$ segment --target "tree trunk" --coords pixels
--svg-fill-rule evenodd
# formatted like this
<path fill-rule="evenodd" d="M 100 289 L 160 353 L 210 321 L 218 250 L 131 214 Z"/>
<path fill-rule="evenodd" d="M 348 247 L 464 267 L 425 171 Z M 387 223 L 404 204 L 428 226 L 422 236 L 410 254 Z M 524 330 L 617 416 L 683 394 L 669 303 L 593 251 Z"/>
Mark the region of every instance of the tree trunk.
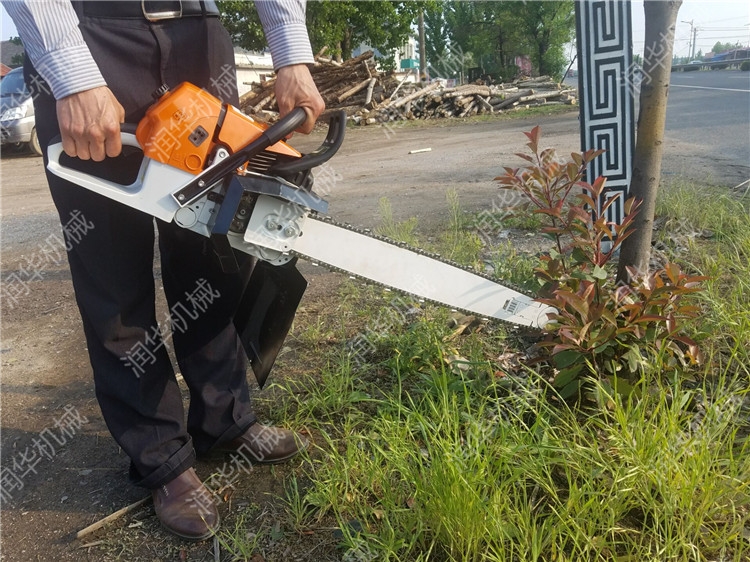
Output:
<path fill-rule="evenodd" d="M 425 33 L 424 18 L 424 7 L 419 8 L 418 24 L 419 46 L 419 56 L 420 78 L 421 81 L 425 81 L 427 77 Z"/>
<path fill-rule="evenodd" d="M 341 48 L 342 56 L 343 60 L 347 60 L 351 58 L 352 50 L 353 49 L 352 42 L 352 35 L 353 33 L 351 28 L 347 28 L 345 31 L 344 37 L 341 42 Z"/>
<path fill-rule="evenodd" d="M 634 222 L 634 231 L 622 244 L 618 267 L 617 281 L 631 282 L 627 268 L 632 267 L 641 275 L 648 272 L 656 197 L 660 180 L 664 134 L 676 19 L 682 0 L 644 0 L 645 22 L 645 43 L 637 134 L 632 178 L 629 195 L 641 201 L 641 208 Z"/>

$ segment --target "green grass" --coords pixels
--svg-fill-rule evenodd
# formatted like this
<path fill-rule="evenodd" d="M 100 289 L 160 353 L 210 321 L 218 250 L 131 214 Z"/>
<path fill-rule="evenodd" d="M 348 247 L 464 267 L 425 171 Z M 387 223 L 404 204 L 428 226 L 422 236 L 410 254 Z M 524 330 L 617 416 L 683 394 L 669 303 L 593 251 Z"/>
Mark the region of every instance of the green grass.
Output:
<path fill-rule="evenodd" d="M 665 253 L 698 273 L 709 277 L 704 291 L 697 295 L 705 312 L 697 329 L 702 334 L 703 346 L 719 372 L 739 373 L 750 380 L 750 200 L 733 197 L 725 189 L 693 185 L 687 182 L 674 182 L 661 189 L 656 215 L 666 219 L 656 236 L 666 247 Z"/>
<path fill-rule="evenodd" d="M 354 550 L 362 540 L 378 560 L 667 560 L 747 560 L 750 548 L 743 536 L 750 521 L 750 459 L 747 442 L 736 438 L 740 404 L 747 392 L 721 381 L 699 411 L 689 407 L 710 389 L 687 389 L 666 383 L 651 387 L 639 401 L 626 402 L 596 386 L 603 410 L 583 416 L 547 398 L 549 388 L 532 372 L 509 389 L 507 380 L 492 378 L 490 364 L 478 364 L 461 376 L 446 369 L 444 357 L 451 350 L 429 316 L 391 340 L 393 355 L 379 379 L 382 396 L 374 400 L 376 407 L 368 416 L 355 411 L 334 423 L 326 423 L 325 405 L 333 404 L 328 416 L 342 413 L 336 401 L 316 395 L 314 428 L 321 436 L 317 458 L 305 474 L 312 484 L 297 502 L 311 526 L 332 519 L 341 525 L 358 520 L 363 533 L 344 537 L 343 543 Z M 366 394 L 373 381 L 360 377 L 353 387 Z"/>
<path fill-rule="evenodd" d="M 693 327 L 707 355 L 705 364 L 692 370 L 690 380 L 672 378 L 657 360 L 646 366 L 644 378 L 628 398 L 611 393 L 607 385 L 590 380 L 596 407 L 571 409 L 558 399 L 546 379 L 530 366 L 507 370 L 499 356 L 515 352 L 523 363 L 523 347 L 515 336 L 494 325 L 474 334 L 453 335 L 446 310 L 428 307 L 373 340 L 375 348 L 364 363 L 355 363 L 342 345 L 332 348 L 320 372 L 277 386 L 285 393 L 285 423 L 308 427 L 317 440 L 309 462 L 287 482 L 285 501 L 292 526 L 299 530 L 338 527 L 344 560 L 395 561 L 525 562 L 530 561 L 695 562 L 750 560 L 750 371 L 750 216 L 747 203 L 687 182 L 663 187 L 657 214 L 664 219 L 657 235 L 670 257 L 692 271 L 712 276 L 695 298 L 704 312 Z M 463 215 L 454 196 L 448 195 L 452 218 L 435 244 L 445 256 L 473 264 L 488 252 L 473 241 L 471 218 Z M 530 279 L 534 259 L 504 245 L 494 249 L 498 275 L 520 282 Z M 341 293 L 348 317 L 361 319 L 385 305 L 375 292 L 346 284 Z M 416 238 L 415 226 L 390 222 L 390 232 Z M 452 357 L 462 357 L 462 369 L 453 368 Z"/>

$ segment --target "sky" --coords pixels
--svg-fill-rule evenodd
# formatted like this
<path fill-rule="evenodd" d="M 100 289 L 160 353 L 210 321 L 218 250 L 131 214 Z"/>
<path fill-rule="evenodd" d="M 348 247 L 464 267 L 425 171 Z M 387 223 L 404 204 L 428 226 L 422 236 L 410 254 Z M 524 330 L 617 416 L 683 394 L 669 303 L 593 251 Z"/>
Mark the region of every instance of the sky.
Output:
<path fill-rule="evenodd" d="M 697 31 L 695 53 L 701 52 L 708 53 L 717 41 L 733 43 L 737 41 L 746 46 L 750 45 L 750 0 L 684 0 L 678 15 L 674 52 L 675 56 L 691 56 L 689 43 L 691 35 L 691 24 L 686 22 L 692 22 Z M 634 53 L 643 54 L 645 20 L 642 0 L 632 0 L 633 42 Z M 2 27 L 1 39 L 5 40 L 18 34 L 5 9 L 1 9 Z"/>
<path fill-rule="evenodd" d="M 744 46 L 750 46 L 750 1 L 746 0 L 684 0 L 679 10 L 675 36 L 674 55 L 680 57 L 690 57 L 692 53 L 690 44 L 691 32 L 691 20 L 697 29 L 695 55 L 701 50 L 704 55 L 710 51 L 717 41 L 734 43 L 738 41 Z M 642 0 L 633 0 L 631 6 L 633 29 L 633 52 L 643 55 L 645 20 Z"/>

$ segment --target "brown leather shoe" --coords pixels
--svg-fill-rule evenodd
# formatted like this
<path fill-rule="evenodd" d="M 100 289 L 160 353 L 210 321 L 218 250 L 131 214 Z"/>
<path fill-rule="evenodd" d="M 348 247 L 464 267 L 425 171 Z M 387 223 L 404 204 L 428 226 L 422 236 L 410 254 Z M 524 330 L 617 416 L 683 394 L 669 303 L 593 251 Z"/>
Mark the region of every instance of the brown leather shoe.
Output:
<path fill-rule="evenodd" d="M 203 484 L 196 474 L 194 468 L 190 468 L 168 483 L 152 491 L 153 502 L 157 516 L 165 529 L 182 538 L 190 540 L 202 540 L 211 536 L 218 530 L 220 521 L 219 514 L 210 491 Z"/>
<path fill-rule="evenodd" d="M 309 442 L 303 436 L 282 428 L 254 423 L 246 431 L 243 435 L 229 442 L 216 446 L 210 453 L 233 453 L 243 455 L 250 463 L 263 464 L 273 464 L 285 462 L 307 448 Z"/>

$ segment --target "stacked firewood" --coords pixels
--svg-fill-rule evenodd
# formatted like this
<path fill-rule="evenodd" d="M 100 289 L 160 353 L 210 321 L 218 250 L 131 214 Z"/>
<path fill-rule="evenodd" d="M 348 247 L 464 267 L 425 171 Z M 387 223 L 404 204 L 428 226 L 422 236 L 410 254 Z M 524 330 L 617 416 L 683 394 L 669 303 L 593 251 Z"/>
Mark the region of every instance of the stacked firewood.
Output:
<path fill-rule="evenodd" d="M 372 102 L 379 103 L 385 98 L 384 85 L 389 83 L 388 79 L 377 70 L 372 50 L 342 63 L 326 58 L 321 55 L 316 56 L 316 63 L 310 70 L 316 85 L 324 100 L 329 111 L 341 109 L 347 110 L 347 114 L 351 114 Z M 272 120 L 278 116 L 278 109 L 274 95 L 275 78 L 259 84 L 254 84 L 252 90 L 243 95 L 240 100 L 240 108 L 249 115 L 257 115 L 261 118 Z"/>
<path fill-rule="evenodd" d="M 534 105 L 576 104 L 576 90 L 565 87 L 547 77 L 541 77 L 496 85 L 469 84 L 452 88 L 443 88 L 437 83 L 408 92 L 404 92 L 404 96 L 392 97 L 386 102 L 371 110 L 365 108 L 353 115 L 353 120 L 370 124 L 381 122 L 409 119 L 458 118 L 468 117 L 479 114 L 497 113 L 524 108 Z"/>
<path fill-rule="evenodd" d="M 375 124 L 401 120 L 464 117 L 480 114 L 505 112 L 532 105 L 551 104 L 576 104 L 576 92 L 544 76 L 532 79 L 528 78 L 498 85 L 470 84 L 447 89 L 438 82 L 426 85 L 399 80 L 391 73 L 378 72 L 371 50 L 361 55 L 341 63 L 318 56 L 311 72 L 317 87 L 326 103 L 326 113 L 320 118 L 324 121 L 330 112 L 344 110 L 353 122 L 360 124 Z M 255 85 L 251 91 L 242 96 L 239 107 L 246 113 L 267 121 L 273 121 L 279 116 L 274 93 L 275 79 Z"/>

